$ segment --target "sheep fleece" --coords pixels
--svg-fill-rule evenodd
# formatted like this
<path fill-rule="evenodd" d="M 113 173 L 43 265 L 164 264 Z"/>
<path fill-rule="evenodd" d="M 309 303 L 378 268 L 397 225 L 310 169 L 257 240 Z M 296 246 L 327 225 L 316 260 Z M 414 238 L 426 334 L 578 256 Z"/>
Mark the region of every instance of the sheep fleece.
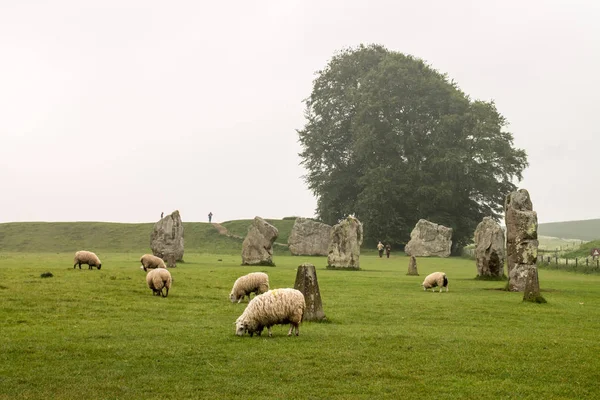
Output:
<path fill-rule="evenodd" d="M 233 302 L 238 301 L 238 303 L 242 301 L 247 294 L 250 299 L 250 294 L 254 291 L 257 295 L 264 293 L 269 290 L 269 279 L 267 274 L 262 272 L 253 272 L 238 278 L 234 284 L 230 296 L 230 300 Z"/>
<path fill-rule="evenodd" d="M 446 274 L 442 272 L 435 272 L 428 275 L 423 281 L 422 285 L 424 289 L 439 287 L 441 292 L 442 287 L 448 287 L 448 282 Z M 446 284 L 444 286 L 444 280 L 446 280 Z M 434 290 L 436 289 L 431 289 Z"/>
<path fill-rule="evenodd" d="M 144 270 L 158 268 L 167 268 L 163 260 L 160 258 L 156 256 L 149 254 L 144 254 L 140 259 L 140 261 L 142 265 Z"/>
<path fill-rule="evenodd" d="M 241 336 L 245 332 L 241 330 L 242 326 L 251 336 L 256 332 L 260 333 L 264 327 L 270 328 L 272 325 L 291 323 L 290 333 L 293 327 L 296 327 L 296 334 L 298 334 L 298 325 L 301 323 L 306 305 L 304 295 L 298 290 L 289 288 L 278 289 L 270 290 L 253 298 L 249 303 L 245 310 L 236 322 L 236 334 Z"/>
<path fill-rule="evenodd" d="M 74 268 L 78 263 L 81 269 L 80 264 L 87 264 L 89 269 L 92 269 L 92 266 L 96 266 L 99 270 L 101 266 L 101 262 L 95 253 L 88 251 L 82 251 L 84 250 L 76 252 L 74 259 Z"/>
<path fill-rule="evenodd" d="M 160 295 L 164 297 L 167 297 L 172 284 L 172 278 L 170 273 L 167 269 L 163 268 L 159 268 L 149 271 L 146 277 L 147 286 L 152 290 L 154 295 Z M 163 294 L 163 288 L 166 288 L 166 294 Z"/>

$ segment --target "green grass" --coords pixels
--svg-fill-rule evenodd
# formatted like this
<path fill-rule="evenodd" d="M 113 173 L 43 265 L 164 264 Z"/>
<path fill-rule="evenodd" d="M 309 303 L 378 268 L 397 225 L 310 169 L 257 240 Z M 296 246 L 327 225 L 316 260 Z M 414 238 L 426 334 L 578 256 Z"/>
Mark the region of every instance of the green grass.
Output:
<path fill-rule="evenodd" d="M 560 222 L 546 223 L 539 224 L 538 229 L 538 234 L 541 235 L 569 239 L 577 239 L 585 241 L 600 239 L 600 219 L 591 219 L 589 220 L 584 220 Z"/>
<path fill-rule="evenodd" d="M 150 251 L 150 237 L 154 224 L 150 223 L 136 224 L 93 222 L 21 222 L 0 224 L 0 252 L 73 252 L 84 249 L 96 252 L 99 256 L 106 252 L 112 252 L 142 254 Z M 211 224 L 196 222 L 184 222 L 185 252 L 236 254 L 241 253 L 241 240 L 220 235 Z"/>
<path fill-rule="evenodd" d="M 475 281 L 475 262 L 464 259 L 418 258 L 419 277 L 407 276 L 408 258 L 394 254 L 388 259 L 370 255 L 361 257 L 361 271 L 326 271 L 324 257 L 275 257 L 276 267 L 241 267 L 239 254 L 200 254 L 186 251 L 186 262 L 171 271 L 175 281 L 168 299 L 154 297 L 145 285 L 144 273 L 138 269 L 138 253 L 104 252 L 102 270 L 72 269 L 72 253 L 0 253 L 0 330 L 3 334 L 0 355 L 0 399 L 283 399 L 421 399 L 428 396 L 445 399 L 591 399 L 600 398 L 600 387 L 597 382 L 600 318 L 600 277 L 545 270 L 538 272 L 546 304 L 522 303 L 522 294 L 502 291 L 505 282 Z M 288 287 L 294 284 L 296 266 L 306 261 L 315 263 L 324 307 L 329 323 L 302 323 L 299 337 L 286 337 L 287 327 L 277 326 L 273 330 L 274 337 L 234 337 L 234 322 L 246 305 L 229 303 L 227 297 L 234 280 L 246 272 L 263 270 L 269 274 L 272 287 Z M 426 274 L 440 270 L 448 273 L 450 293 L 423 292 L 419 285 Z M 43 272 L 51 272 L 54 277 L 40 278 Z"/>
<path fill-rule="evenodd" d="M 274 219 L 264 219 L 270 224 L 278 229 L 278 238 L 276 239 L 276 243 L 287 244 L 289 236 L 295 223 L 295 219 L 278 220 Z M 245 237 L 248 231 L 248 229 L 251 225 L 253 220 L 247 219 L 249 220 L 242 220 L 228 221 L 221 224 L 231 233 L 238 236 Z"/>
<path fill-rule="evenodd" d="M 585 257 L 591 256 L 591 249 L 600 249 L 600 240 L 596 240 L 590 242 L 584 243 L 575 250 L 567 252 L 560 257 L 566 258 Z"/>

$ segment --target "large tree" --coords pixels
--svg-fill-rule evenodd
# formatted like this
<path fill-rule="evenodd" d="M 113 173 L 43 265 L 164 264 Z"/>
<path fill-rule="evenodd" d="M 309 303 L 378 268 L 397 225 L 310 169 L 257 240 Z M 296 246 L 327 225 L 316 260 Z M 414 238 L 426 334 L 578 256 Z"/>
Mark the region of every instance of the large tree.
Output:
<path fill-rule="evenodd" d="M 505 195 L 516 189 L 513 180 L 522 178 L 522 172 L 527 165 L 526 151 L 514 148 L 512 134 L 505 131 L 506 121 L 492 102 L 474 101 L 462 92 L 455 83 L 420 60 L 376 45 L 362 46 L 338 52 L 323 70 L 318 71 L 310 97 L 305 100 L 307 123 L 298 133 L 302 149 L 302 163 L 307 168 L 306 182 L 317 198 L 317 215 L 324 221 L 331 224 L 350 214 L 356 215 L 365 225 L 365 239 L 369 242 L 383 240 L 398 244 L 406 242 L 415 223 L 422 218 L 454 228 L 453 241 L 456 249 L 470 242 L 475 228 L 484 216 L 500 217 Z"/>

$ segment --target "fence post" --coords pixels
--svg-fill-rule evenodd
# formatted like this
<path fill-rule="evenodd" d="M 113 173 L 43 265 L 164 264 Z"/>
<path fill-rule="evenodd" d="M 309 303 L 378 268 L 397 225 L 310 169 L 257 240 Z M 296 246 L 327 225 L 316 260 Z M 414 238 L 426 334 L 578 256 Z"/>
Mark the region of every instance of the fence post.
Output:
<path fill-rule="evenodd" d="M 589 260 L 586 256 L 586 267 L 590 266 L 589 265 Z"/>
<path fill-rule="evenodd" d="M 575 258 L 575 268 L 577 268 L 578 264 L 578 260 L 579 259 Z"/>
<path fill-rule="evenodd" d="M 555 263 L 558 267 L 558 257 L 559 256 L 555 255 Z"/>

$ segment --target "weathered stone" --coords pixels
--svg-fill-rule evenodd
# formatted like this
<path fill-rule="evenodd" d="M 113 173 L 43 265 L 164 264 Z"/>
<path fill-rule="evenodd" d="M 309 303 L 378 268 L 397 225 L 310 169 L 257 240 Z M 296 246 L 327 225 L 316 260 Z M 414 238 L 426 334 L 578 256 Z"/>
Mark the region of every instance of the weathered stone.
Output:
<path fill-rule="evenodd" d="M 475 252 L 478 277 L 489 277 L 500 278 L 504 276 L 505 248 L 505 237 L 504 232 L 499 224 L 490 217 L 485 217 L 475 230 L 475 241 L 476 247 Z"/>
<path fill-rule="evenodd" d="M 272 246 L 278 236 L 278 229 L 263 219 L 257 216 L 254 219 L 251 226 L 249 227 L 247 235 L 243 242 L 242 249 L 242 265 L 255 265 L 276 266 L 272 260 L 273 252 Z"/>
<path fill-rule="evenodd" d="M 171 254 L 168 254 L 165 258 L 164 260 L 166 264 L 167 268 L 174 268 L 178 265 L 176 265 L 176 260 L 175 255 Z"/>
<path fill-rule="evenodd" d="M 171 214 L 164 217 L 155 224 L 151 236 L 150 247 L 154 255 L 165 260 L 170 257 L 174 257 L 176 261 L 182 261 L 184 253 L 184 228 L 178 209 Z"/>
<path fill-rule="evenodd" d="M 406 254 L 410 256 L 413 255 L 417 257 L 425 257 L 432 256 L 447 257 L 451 254 L 452 236 L 452 229 L 444 226 L 433 223 L 424 219 L 420 219 L 411 233 L 411 239 L 405 247 Z"/>
<path fill-rule="evenodd" d="M 505 202 L 505 212 L 506 234 L 507 265 L 509 281 L 508 288 L 511 291 L 524 291 L 529 272 L 534 270 L 537 277 L 537 266 L 536 268 L 538 243 L 537 238 L 537 213 L 533 210 L 533 206 L 528 191 L 523 189 L 507 194 Z M 532 278 L 532 284 L 539 283 L 537 280 Z"/>
<path fill-rule="evenodd" d="M 525 282 L 523 302 L 524 301 L 539 303 L 546 303 L 546 300 L 541 295 L 539 286 L 538 271 L 536 265 L 529 265 L 529 269 L 527 272 Z"/>
<path fill-rule="evenodd" d="M 328 253 L 328 248 L 332 226 L 305 218 L 297 218 L 294 224 L 290 235 L 288 239 L 289 248 L 292 255 L 326 256 Z"/>
<path fill-rule="evenodd" d="M 419 276 L 418 275 L 416 256 L 410 256 L 409 264 L 408 267 L 408 271 L 407 275 Z"/>
<path fill-rule="evenodd" d="M 316 272 L 315 265 L 308 263 L 304 263 L 298 267 L 294 288 L 302 292 L 305 298 L 306 306 L 303 317 L 303 321 L 321 321 L 326 319 L 323 309 L 322 303 Z"/>
<path fill-rule="evenodd" d="M 363 239 L 363 227 L 359 220 L 354 217 L 350 216 L 334 226 L 331 232 L 328 250 L 328 269 L 360 269 L 359 261 L 360 253 L 360 249 Z"/>

